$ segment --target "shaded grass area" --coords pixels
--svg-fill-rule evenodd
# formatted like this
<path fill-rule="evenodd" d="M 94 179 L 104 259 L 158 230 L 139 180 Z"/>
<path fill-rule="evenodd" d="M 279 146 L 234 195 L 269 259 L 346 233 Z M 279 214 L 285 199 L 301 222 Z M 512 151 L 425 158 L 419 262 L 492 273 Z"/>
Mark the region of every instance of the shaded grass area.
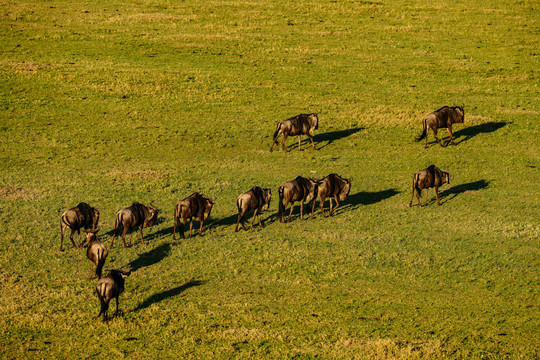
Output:
<path fill-rule="evenodd" d="M 351 359 L 538 358 L 538 284 L 539 193 L 538 105 L 537 5 L 531 2 L 461 3 L 353 1 L 241 2 L 57 2 L 1 3 L 0 118 L 0 352 L 5 358 L 250 358 Z M 159 222 L 143 231 L 146 247 L 139 242 L 136 228 L 133 247 L 112 247 L 104 270 L 119 268 L 132 271 L 119 302 L 123 314 L 104 324 L 94 318 L 100 310 L 83 248 L 58 252 L 60 213 L 82 200 L 100 209 L 100 240 L 110 245 L 117 210 L 136 201 L 155 204 L 161 209 Z M 333 172 L 353 180 L 352 191 L 331 218 L 324 218 L 316 203 L 315 219 L 300 220 L 297 205 L 291 223 L 280 224 L 277 217 L 277 186 L 300 175 L 319 179 Z M 454 128 L 457 146 L 424 148 L 413 139 L 421 130 L 421 118 L 438 107 L 466 103 L 465 123 Z M 196 190 L 217 201 L 201 235 L 172 241 L 173 208 L 178 201 Z M 268 152 L 277 121 L 317 109 L 321 126 L 314 136 L 316 151 L 304 137 L 300 152 L 295 137 L 286 144 L 290 152 Z M 274 196 L 269 210 L 262 214 L 263 227 L 234 233 L 237 216 L 235 197 L 255 185 L 272 188 Z M 409 207 L 412 173 L 431 164 L 447 168 L 454 179 L 439 192 L 444 203 L 438 208 L 433 192 L 426 207 Z"/>

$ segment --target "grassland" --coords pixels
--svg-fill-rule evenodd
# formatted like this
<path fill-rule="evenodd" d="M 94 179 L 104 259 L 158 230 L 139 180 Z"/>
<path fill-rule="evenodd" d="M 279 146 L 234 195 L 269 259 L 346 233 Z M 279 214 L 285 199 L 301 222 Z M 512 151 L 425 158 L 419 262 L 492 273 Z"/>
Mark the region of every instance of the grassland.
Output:
<path fill-rule="evenodd" d="M 539 77 L 539 1 L 204 1 L 0 1 L 0 354 L 1 358 L 174 358 L 419 359 L 446 358 L 531 359 L 539 357 L 539 258 L 540 216 Z M 159 223 L 144 231 L 148 244 L 112 248 L 105 268 L 132 269 L 119 305 L 124 314 L 105 324 L 95 318 L 99 307 L 83 249 L 59 250 L 59 219 L 61 212 L 83 200 L 101 209 L 101 240 L 109 245 L 116 211 L 134 201 L 152 202 L 162 210 Z M 263 216 L 264 229 L 234 233 L 236 196 L 255 185 L 273 188 L 275 199 L 278 185 L 299 175 L 321 177 L 333 172 L 353 178 L 352 193 L 333 218 L 324 218 L 318 210 L 314 219 L 283 224 L 276 220 L 277 200 Z M 197 190 L 216 199 L 213 214 L 201 237 L 172 242 L 173 208 L 177 201 Z M 457 145 L 442 148 L 432 142 L 428 150 L 412 139 L 421 131 L 421 117 L 441 106 L 465 103 L 465 123 L 454 128 Z M 268 152 L 276 122 L 306 111 L 319 111 L 320 127 L 315 136 L 317 152 L 304 141 L 301 153 L 289 141 L 290 152 Z M 447 168 L 455 178 L 441 190 L 442 206 L 408 207 L 412 173 L 433 163 Z"/>

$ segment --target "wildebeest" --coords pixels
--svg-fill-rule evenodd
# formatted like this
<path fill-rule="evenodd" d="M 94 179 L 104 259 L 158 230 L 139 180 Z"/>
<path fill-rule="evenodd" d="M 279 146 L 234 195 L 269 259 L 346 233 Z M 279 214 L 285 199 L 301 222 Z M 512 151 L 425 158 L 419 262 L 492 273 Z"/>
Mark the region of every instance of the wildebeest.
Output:
<path fill-rule="evenodd" d="M 99 219 L 99 211 L 86 203 L 82 202 L 76 206 L 65 211 L 61 216 L 61 241 L 60 250 L 62 251 L 64 232 L 67 227 L 71 229 L 70 239 L 74 247 L 76 247 L 73 237 L 74 232 L 77 231 L 79 235 L 79 248 L 82 244 L 80 237 L 80 228 L 84 227 L 85 230 L 91 228 L 97 228 Z"/>
<path fill-rule="evenodd" d="M 314 130 L 318 129 L 318 113 L 312 113 L 310 114 L 301 114 L 291 118 L 279 122 L 273 137 L 273 142 L 270 149 L 271 152 L 280 134 L 283 134 L 282 144 L 283 150 L 286 151 L 285 142 L 288 136 L 293 136 L 298 135 L 298 146 L 300 151 L 301 149 L 300 145 L 301 141 L 301 135 L 306 135 L 310 138 L 314 151 L 315 149 L 314 140 L 310 133 Z"/>
<path fill-rule="evenodd" d="M 125 273 L 120 270 L 114 269 L 109 272 L 108 275 L 99 279 L 96 288 L 97 295 L 100 302 L 100 312 L 97 317 L 103 314 L 103 321 L 106 321 L 108 317 L 108 313 L 109 303 L 111 299 L 116 298 L 116 310 L 114 315 L 118 314 L 119 299 L 119 295 L 124 291 L 124 285 L 125 279 L 130 273 Z"/>
<path fill-rule="evenodd" d="M 143 228 L 153 225 L 157 219 L 159 211 L 157 208 L 152 205 L 146 206 L 135 201 L 131 206 L 118 211 L 115 221 L 115 231 L 111 243 L 111 248 L 113 247 L 115 236 L 116 238 L 120 226 L 123 226 L 122 240 L 126 248 L 125 236 L 129 229 L 139 226 L 141 240 L 144 246 L 145 244 L 143 238 Z M 133 234 L 132 232 L 130 235 L 130 247 L 132 244 L 131 240 Z"/>
<path fill-rule="evenodd" d="M 412 196 L 410 201 L 409 206 L 412 206 L 412 202 L 414 197 L 415 189 L 419 205 L 422 206 L 420 202 L 420 197 L 422 189 L 426 189 L 426 198 L 424 206 L 427 205 L 428 192 L 429 188 L 435 188 L 437 204 L 440 205 L 438 194 L 438 188 L 442 185 L 446 183 L 450 183 L 450 176 L 448 172 L 441 170 L 434 165 L 430 165 L 427 169 L 420 170 L 413 174 L 412 191 Z"/>
<path fill-rule="evenodd" d="M 259 224 L 262 227 L 260 216 L 260 212 L 266 210 L 270 206 L 271 196 L 271 190 L 266 188 L 262 189 L 261 187 L 255 186 L 250 190 L 238 196 L 237 201 L 237 206 L 239 214 L 238 216 L 238 220 L 235 231 L 238 231 L 239 225 L 240 223 L 245 231 L 246 229 L 244 225 L 243 217 L 247 211 L 254 210 L 253 221 L 252 219 L 251 227 L 252 229 L 256 214 L 258 216 Z"/>
<path fill-rule="evenodd" d="M 314 207 L 318 191 L 317 180 L 305 178 L 298 176 L 297 178 L 291 181 L 283 183 L 278 189 L 279 199 L 279 210 L 280 222 L 284 222 L 284 211 L 290 202 L 291 207 L 288 219 L 290 221 L 292 212 L 294 207 L 294 202 L 300 201 L 300 215 L 303 220 L 303 205 L 306 200 L 311 207 L 311 218 L 313 218 Z M 284 199 L 286 203 L 282 203 Z"/>
<path fill-rule="evenodd" d="M 423 121 L 423 131 L 421 135 L 417 137 L 416 141 L 420 141 L 424 138 L 426 139 L 425 144 L 425 148 L 428 147 L 427 143 L 428 141 L 427 136 L 430 128 L 433 132 L 436 140 L 442 147 L 442 144 L 437 136 L 437 129 L 446 127 L 449 135 L 449 140 L 446 141 L 445 146 L 450 142 L 455 145 L 452 134 L 452 124 L 457 123 L 464 123 L 464 110 L 463 106 L 457 106 L 451 107 L 445 106 L 427 115 Z"/>
<path fill-rule="evenodd" d="M 212 200 L 204 197 L 197 192 L 178 202 L 175 208 L 174 217 L 173 240 L 175 240 L 176 227 L 180 224 L 180 218 L 182 219 L 182 223 L 180 226 L 180 234 L 183 240 L 185 238 L 184 233 L 184 229 L 187 219 L 190 219 L 189 233 L 189 237 L 191 237 L 193 224 L 193 217 L 197 219 L 200 223 L 199 236 L 202 232 L 203 221 L 209 217 L 214 204 Z"/>
<path fill-rule="evenodd" d="M 318 181 L 318 194 L 321 198 L 320 203 L 320 208 L 322 212 L 324 217 L 326 217 L 323 207 L 326 198 L 329 197 L 330 206 L 330 210 L 329 214 L 332 215 L 333 211 L 338 208 L 339 204 L 339 200 L 344 201 L 349 194 L 351 187 L 351 180 L 342 178 L 336 174 L 331 174 L 326 177 Z M 334 198 L 336 205 L 334 208 L 332 205 L 332 198 Z"/>
<path fill-rule="evenodd" d="M 108 252 L 104 244 L 100 242 L 97 236 L 99 229 L 85 229 L 87 244 L 88 242 L 87 252 L 87 256 L 91 263 L 90 268 L 92 273 L 92 263 L 96 265 L 95 273 L 99 279 L 102 275 L 102 270 L 106 259 L 108 255 Z"/>

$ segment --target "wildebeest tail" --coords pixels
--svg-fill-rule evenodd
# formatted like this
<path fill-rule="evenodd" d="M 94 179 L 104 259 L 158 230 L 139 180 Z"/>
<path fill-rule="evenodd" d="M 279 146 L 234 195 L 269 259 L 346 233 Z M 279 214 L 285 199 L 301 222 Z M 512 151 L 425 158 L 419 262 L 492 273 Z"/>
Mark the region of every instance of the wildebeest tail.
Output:
<path fill-rule="evenodd" d="M 100 254 L 100 249 L 97 250 L 97 255 L 98 261 L 95 272 L 99 279 L 100 278 L 101 278 L 104 265 L 105 261 L 103 252 L 101 252 L 101 257 Z"/>
<path fill-rule="evenodd" d="M 106 289 L 106 284 L 99 284 L 101 285 L 97 288 L 98 298 L 99 298 L 101 307 L 100 312 L 97 316 L 98 317 L 102 315 L 105 315 L 108 309 L 108 303 L 104 300 Z"/>
<path fill-rule="evenodd" d="M 121 216 L 123 216 L 122 212 L 119 212 L 116 217 L 115 222 L 114 229 L 115 227 L 114 234 L 116 237 L 118 229 L 119 228 L 119 224 L 123 223 Z"/>
<path fill-rule="evenodd" d="M 278 210 L 279 208 L 279 214 L 280 218 L 282 217 L 285 211 L 284 205 L 283 204 L 284 190 L 283 186 L 280 186 L 278 190 L 279 200 L 279 205 Z"/>
<path fill-rule="evenodd" d="M 424 118 L 423 123 L 423 130 L 421 134 L 416 138 L 417 143 L 418 142 L 425 138 L 426 136 L 427 129 L 426 118 Z"/>
<path fill-rule="evenodd" d="M 282 123 L 280 121 L 277 126 L 276 130 L 274 134 L 273 139 L 277 139 L 276 138 L 279 134 L 281 130 Z"/>

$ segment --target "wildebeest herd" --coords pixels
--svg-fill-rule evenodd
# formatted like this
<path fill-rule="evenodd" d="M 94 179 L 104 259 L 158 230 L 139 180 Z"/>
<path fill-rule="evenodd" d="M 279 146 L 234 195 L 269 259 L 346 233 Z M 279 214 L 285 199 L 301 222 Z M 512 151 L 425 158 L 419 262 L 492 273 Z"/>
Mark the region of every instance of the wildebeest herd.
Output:
<path fill-rule="evenodd" d="M 73 247 L 78 247 L 72 238 L 76 230 L 79 236 L 79 247 L 87 242 L 87 257 L 90 261 L 91 277 L 94 272 L 98 279 L 96 291 L 100 304 L 100 312 L 98 316 L 102 316 L 105 322 L 108 318 L 108 310 L 110 299 L 116 299 L 116 315 L 118 311 L 118 297 L 123 292 L 125 277 L 130 274 L 117 269 L 110 270 L 107 276 L 102 277 L 103 268 L 108 255 L 108 250 L 98 237 L 99 210 L 81 201 L 77 206 L 63 212 L 60 219 L 61 237 L 60 251 L 63 249 L 63 240 L 66 227 L 71 230 L 70 237 Z M 320 198 L 319 204 L 323 217 L 327 217 L 324 208 L 325 200 L 329 199 L 328 215 L 332 215 L 339 206 L 341 201 L 345 201 L 351 190 L 352 179 L 347 179 L 333 173 L 321 179 L 299 177 L 283 183 L 278 188 L 279 203 L 278 208 L 279 222 L 285 222 L 286 209 L 290 205 L 287 221 L 290 222 L 295 203 L 300 201 L 300 219 L 304 219 L 303 207 L 306 201 L 310 210 L 310 217 L 313 218 L 316 198 Z M 189 219 L 189 236 L 191 238 L 194 218 L 199 222 L 199 235 L 201 235 L 204 221 L 209 218 L 215 201 L 196 192 L 178 202 L 174 209 L 173 240 L 176 240 L 176 229 L 179 228 L 180 236 L 184 239 L 184 227 Z M 114 234 L 109 248 L 114 246 L 114 240 L 122 227 L 122 244 L 127 247 L 125 236 L 129 230 L 138 227 L 142 244 L 144 245 L 143 229 L 155 224 L 160 210 L 153 205 L 145 205 L 135 202 L 130 206 L 117 211 L 114 226 Z M 239 231 L 239 225 L 245 230 L 244 217 L 248 211 L 253 211 L 252 228 L 256 217 L 261 228 L 262 224 L 260 216 L 261 212 L 269 208 L 272 195 L 271 189 L 254 186 L 248 191 L 239 195 L 236 200 L 238 215 L 235 232 Z M 307 135 L 311 141 L 314 151 L 315 147 L 312 132 L 318 128 L 318 113 L 298 115 L 278 123 L 270 150 L 271 152 L 279 136 L 284 136 L 280 144 L 286 152 L 285 142 L 288 136 L 298 136 L 298 146 L 300 151 L 301 135 Z M 426 148 L 429 129 L 433 131 L 436 141 L 443 146 L 436 134 L 438 128 L 447 128 L 449 137 L 445 145 L 450 142 L 454 144 L 451 130 L 452 124 L 464 122 L 464 106 L 444 107 L 427 115 L 423 121 L 423 131 L 416 141 L 426 138 Z M 411 207 L 415 192 L 420 206 L 420 193 L 426 188 L 426 206 L 429 188 L 434 188 L 437 204 L 441 205 L 438 194 L 438 187 L 450 182 L 450 173 L 441 170 L 432 164 L 427 168 L 413 173 Z M 80 228 L 85 228 L 85 239 L 81 241 Z M 132 245 L 132 231 L 128 246 Z"/>

